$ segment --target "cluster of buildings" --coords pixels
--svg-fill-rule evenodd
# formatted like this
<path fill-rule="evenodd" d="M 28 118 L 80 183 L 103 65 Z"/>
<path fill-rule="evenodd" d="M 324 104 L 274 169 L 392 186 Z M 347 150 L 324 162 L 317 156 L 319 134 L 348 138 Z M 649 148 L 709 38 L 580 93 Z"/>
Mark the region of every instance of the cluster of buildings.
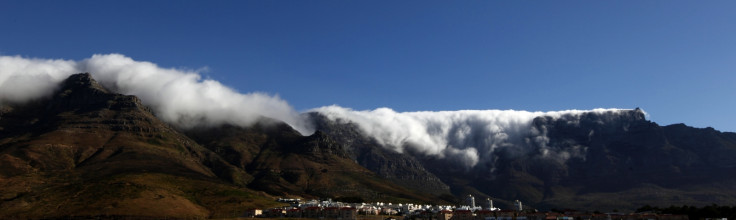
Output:
<path fill-rule="evenodd" d="M 307 207 L 301 208 L 293 207 L 291 208 L 274 208 L 267 210 L 253 209 L 246 211 L 245 217 L 253 217 L 276 218 L 320 218 L 343 219 L 357 219 L 358 214 L 355 207 Z"/>
<path fill-rule="evenodd" d="M 277 201 L 291 204 L 289 206 L 274 208 L 266 210 L 252 209 L 246 211 L 245 217 L 286 218 L 319 218 L 342 219 L 356 219 L 360 216 L 375 216 L 380 215 L 399 216 L 404 219 L 419 220 L 688 220 L 688 215 L 675 215 L 647 213 L 591 213 L 571 211 L 559 212 L 548 212 L 524 211 L 522 203 L 518 200 L 514 202 L 514 210 L 501 210 L 493 206 L 493 201 L 487 198 L 484 207 L 476 206 L 475 199 L 472 195 L 468 195 L 463 206 L 399 204 L 377 202 L 373 203 L 345 203 L 328 200 L 323 201 L 311 200 L 303 203 L 298 199 L 278 199 Z"/>
<path fill-rule="evenodd" d="M 436 214 L 432 213 L 423 214 L 414 218 L 417 220 L 501 220 L 688 220 L 688 215 L 682 215 L 659 214 L 649 213 L 598 213 L 576 212 L 574 211 L 561 213 L 557 212 L 520 212 L 512 210 L 499 210 L 497 211 L 483 210 L 472 211 L 468 210 L 444 210 Z"/>

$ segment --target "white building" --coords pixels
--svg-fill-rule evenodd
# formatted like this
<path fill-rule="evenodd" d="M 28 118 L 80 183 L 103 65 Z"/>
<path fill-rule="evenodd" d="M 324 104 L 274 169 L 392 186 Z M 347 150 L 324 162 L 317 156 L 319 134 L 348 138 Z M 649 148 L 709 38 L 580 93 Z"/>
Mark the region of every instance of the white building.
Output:
<path fill-rule="evenodd" d="M 489 210 L 494 210 L 493 201 L 489 198 L 487 198 L 486 201 L 486 209 Z"/>
<path fill-rule="evenodd" d="M 466 205 L 470 207 L 472 210 L 475 206 L 475 201 L 474 197 L 470 194 L 467 195 L 469 196 L 467 196 L 465 201 Z"/>

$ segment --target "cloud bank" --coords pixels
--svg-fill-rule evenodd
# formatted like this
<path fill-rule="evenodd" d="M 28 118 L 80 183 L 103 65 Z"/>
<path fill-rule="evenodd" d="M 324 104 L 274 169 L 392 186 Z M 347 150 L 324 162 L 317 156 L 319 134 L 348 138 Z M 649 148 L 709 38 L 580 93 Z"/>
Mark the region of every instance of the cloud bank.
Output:
<path fill-rule="evenodd" d="M 199 71 L 164 68 L 150 62 L 136 61 L 121 54 L 95 55 L 82 61 L 25 58 L 18 56 L 0 56 L 0 103 L 22 103 L 51 95 L 61 82 L 71 74 L 88 72 L 105 87 L 119 93 L 138 96 L 146 105 L 150 106 L 158 117 L 167 122 L 179 127 L 212 126 L 226 123 L 243 126 L 253 125 L 263 117 L 278 119 L 287 123 L 306 136 L 313 132 L 312 125 L 285 101 L 276 96 L 260 93 L 240 93 L 214 80 L 203 79 Z M 474 110 L 427 112 L 396 112 L 392 109 L 382 108 L 369 111 L 358 111 L 337 106 L 328 106 L 309 110 L 325 115 L 329 119 L 355 123 L 366 136 L 374 139 L 383 146 L 398 152 L 409 152 L 451 160 L 464 167 L 471 168 L 481 163 L 492 163 L 499 149 L 511 149 L 532 150 L 543 156 L 563 160 L 585 154 L 585 147 L 560 150 L 548 146 L 547 128 L 531 126 L 533 119 L 542 116 L 557 118 L 563 117 L 571 123 L 575 123 L 576 117 L 584 113 L 615 114 L 623 110 L 616 109 L 598 109 L 587 111 L 573 110 L 549 112 L 536 112 L 505 110 Z"/>
<path fill-rule="evenodd" d="M 67 60 L 35 59 L 29 59 L 16 56 L 0 56 L 0 104 L 5 103 L 22 103 L 44 97 L 50 95 L 60 82 L 64 80 L 71 74 L 78 72 L 76 62 Z"/>
<path fill-rule="evenodd" d="M 18 56 L 0 56 L 0 103 L 22 103 L 51 95 L 61 82 L 73 73 L 88 72 L 102 85 L 119 93 L 138 96 L 144 103 L 152 108 L 158 117 L 167 122 L 183 128 L 217 125 L 227 123 L 244 126 L 251 126 L 263 117 L 279 119 L 289 124 L 304 135 L 313 132 L 299 114 L 285 101 L 276 96 L 260 93 L 252 93 L 242 94 L 216 81 L 202 78 L 201 74 L 196 71 L 160 67 L 153 63 L 137 61 L 119 54 L 109 54 L 107 55 L 95 55 L 90 58 L 80 61 L 44 59 L 31 59 Z"/>
<path fill-rule="evenodd" d="M 558 149 L 547 146 L 549 141 L 545 127 L 532 127 L 533 118 L 542 117 L 551 117 L 555 119 L 563 117 L 570 123 L 575 123 L 583 113 L 607 114 L 617 114 L 625 110 L 615 109 L 573 110 L 546 112 L 535 112 L 508 110 L 474 110 L 423 112 L 396 112 L 387 108 L 381 108 L 370 111 L 358 111 L 337 106 L 328 106 L 310 110 L 323 114 L 329 119 L 335 121 L 351 122 L 357 124 L 364 134 L 376 140 L 379 144 L 398 152 L 404 152 L 409 151 L 431 156 L 450 159 L 467 168 L 471 168 L 480 163 L 493 162 L 494 154 L 498 149 L 511 147 L 526 150 L 533 150 L 543 156 L 564 160 L 574 156 L 584 156 L 584 149 Z"/>

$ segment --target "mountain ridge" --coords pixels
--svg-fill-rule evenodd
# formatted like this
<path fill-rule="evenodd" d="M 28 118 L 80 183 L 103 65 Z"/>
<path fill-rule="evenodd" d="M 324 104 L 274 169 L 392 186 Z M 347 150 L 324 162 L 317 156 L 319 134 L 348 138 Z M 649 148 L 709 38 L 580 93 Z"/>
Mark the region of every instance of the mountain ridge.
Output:
<path fill-rule="evenodd" d="M 89 74 L 73 74 L 63 82 L 51 98 L 28 103 L 4 107 L 0 120 L 0 174 L 0 216 L 12 218 L 59 218 L 67 216 L 132 216 L 192 218 L 197 217 L 237 217 L 247 208 L 276 206 L 273 195 L 287 195 L 312 198 L 363 195 L 383 195 L 375 198 L 392 199 L 400 201 L 428 201 L 437 199 L 429 194 L 409 190 L 380 178 L 339 154 L 338 146 L 320 134 L 304 137 L 283 122 L 265 122 L 267 126 L 237 129 L 252 133 L 244 142 L 236 138 L 235 144 L 248 145 L 246 141 L 257 142 L 259 150 L 250 161 L 226 156 L 224 148 L 219 150 L 209 142 L 191 138 L 182 131 L 158 119 L 137 97 L 116 94 L 98 84 Z M 221 140 L 228 140 L 225 132 Z"/>
<path fill-rule="evenodd" d="M 263 118 L 254 126 L 244 127 L 229 124 L 181 129 L 161 121 L 137 97 L 117 94 L 96 82 L 90 74 L 74 74 L 62 83 L 52 97 L 23 104 L 0 104 L 0 217 L 39 218 L 72 216 L 136 215 L 154 217 L 234 217 L 245 208 L 275 206 L 274 196 L 311 198 L 348 196 L 373 201 L 452 203 L 468 194 L 492 198 L 500 207 L 511 207 L 511 201 L 519 199 L 530 207 L 545 209 L 554 208 L 596 209 L 601 211 L 634 209 L 643 205 L 706 205 L 716 202 L 726 204 L 736 202 L 736 178 L 725 174 L 736 172 L 736 133 L 718 131 L 712 128 L 695 128 L 680 124 L 662 126 L 647 120 L 643 111 L 638 109 L 616 112 L 534 117 L 518 145 L 498 148 L 490 153 L 493 159 L 483 160 L 471 169 L 449 160 L 407 148 L 403 153 L 381 144 L 350 120 L 333 120 L 315 111 L 305 115 L 315 126 L 316 132 L 305 137 L 285 123 L 275 119 Z M 525 136 L 534 134 L 535 140 Z M 154 210 L 149 207 L 166 207 Z"/>
<path fill-rule="evenodd" d="M 736 133 L 717 131 L 711 128 L 698 129 L 680 124 L 662 126 L 647 120 L 644 111 L 637 109 L 608 112 L 589 112 L 535 117 L 527 134 L 522 134 L 522 140 L 527 139 L 526 144 L 522 141 L 512 147 L 498 148 L 490 154 L 497 159 L 478 164 L 469 170 L 450 161 L 412 151 L 403 152 L 416 160 L 428 172 L 440 178 L 440 182 L 449 186 L 451 192 L 457 197 L 472 194 L 478 197 L 490 197 L 503 206 L 512 207 L 511 201 L 518 199 L 524 201 L 532 207 L 547 209 L 554 208 L 629 210 L 648 204 L 664 206 L 675 205 L 708 205 L 714 202 L 726 204 L 736 202 L 736 188 L 728 186 L 735 178 L 722 174 L 735 172 L 736 142 L 733 138 Z M 341 132 L 326 132 L 338 136 L 345 136 L 344 131 L 352 129 L 364 137 L 371 138 L 349 121 L 339 118 L 331 123 L 318 123 L 317 129 L 331 130 L 335 129 Z M 375 165 L 361 164 L 373 170 L 381 169 Z M 389 145 L 387 149 L 398 149 Z M 348 132 L 347 136 L 356 136 Z"/>

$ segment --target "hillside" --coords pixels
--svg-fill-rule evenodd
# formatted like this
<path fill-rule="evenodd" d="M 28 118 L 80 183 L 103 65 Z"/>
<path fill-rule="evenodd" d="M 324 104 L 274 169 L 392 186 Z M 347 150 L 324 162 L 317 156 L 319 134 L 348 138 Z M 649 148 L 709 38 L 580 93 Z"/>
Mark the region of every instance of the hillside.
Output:
<path fill-rule="evenodd" d="M 456 198 L 471 194 L 481 198 L 491 197 L 500 208 L 512 208 L 510 201 L 518 199 L 531 207 L 543 209 L 563 208 L 609 211 L 614 210 L 633 210 L 646 204 L 663 206 L 676 205 L 736 204 L 736 177 L 729 174 L 736 172 L 736 133 L 720 132 L 711 128 L 699 129 L 680 124 L 665 126 L 646 120 L 643 111 L 637 109 L 620 112 L 569 114 L 558 117 L 538 117 L 533 119 L 531 128 L 524 138 L 531 139 L 532 131 L 541 131 L 545 142 L 530 142 L 496 149 L 491 156 L 496 159 L 486 164 L 479 164 L 469 171 L 453 162 L 435 157 L 409 152 L 400 155 L 405 158 L 397 161 L 418 161 L 402 166 L 389 161 L 364 159 L 377 157 L 375 153 L 366 153 L 365 148 L 374 151 L 382 147 L 365 134 L 351 121 L 332 121 L 314 112 L 312 116 L 319 129 L 350 146 L 346 153 L 362 152 L 355 155 L 364 167 L 389 177 L 396 183 L 403 176 L 415 176 L 429 173 L 430 177 L 437 176 L 437 180 L 430 178 L 424 179 L 447 185 Z"/>
<path fill-rule="evenodd" d="M 511 208 L 511 201 L 519 199 L 531 208 L 547 209 L 558 208 L 609 211 L 614 210 L 632 210 L 647 204 L 654 206 L 728 204 L 736 203 L 736 165 L 736 133 L 721 132 L 711 128 L 695 128 L 680 124 L 662 126 L 647 120 L 640 109 L 609 112 L 589 112 L 535 117 L 516 140 L 494 149 L 472 168 L 458 165 L 457 161 L 410 150 L 401 153 L 381 144 L 352 121 L 331 119 L 317 112 L 305 113 L 317 132 L 307 136 L 302 135 L 286 123 L 265 117 L 253 126 L 243 127 L 228 124 L 184 129 L 174 127 L 160 120 L 137 97 L 117 94 L 100 85 L 88 74 L 74 74 L 61 84 L 52 97 L 21 104 L 5 104 L 0 109 L 0 218 L 60 218 L 72 216 L 222 217 L 238 217 L 247 207 L 275 207 L 274 197 L 326 198 L 357 197 L 369 201 L 451 203 L 468 194 L 492 198 L 498 207 Z"/>
<path fill-rule="evenodd" d="M 226 125 L 214 128 L 196 129 L 188 131 L 189 136 L 209 149 L 223 157 L 230 163 L 252 175 L 252 179 L 246 181 L 249 188 L 263 191 L 273 195 L 285 196 L 294 195 L 312 198 L 360 197 L 368 201 L 388 201 L 405 202 L 412 201 L 439 202 L 438 198 L 430 193 L 419 191 L 409 187 L 398 185 L 388 181 L 381 176 L 363 167 L 344 153 L 344 146 L 319 131 L 309 136 L 304 137 L 287 125 L 280 122 L 265 120 L 260 124 L 247 128 Z"/>
<path fill-rule="evenodd" d="M 348 159 L 329 151 L 338 146 L 318 134 L 305 138 L 283 123 L 270 121 L 268 126 L 207 128 L 189 132 L 193 139 L 158 119 L 136 97 L 116 94 L 107 90 L 87 74 L 75 74 L 63 83 L 53 97 L 24 104 L 3 106 L 0 116 L 0 200 L 0 216 L 26 218 L 86 216 L 215 217 L 239 216 L 246 207 L 268 207 L 277 205 L 272 195 L 290 195 L 307 197 L 353 195 L 381 195 L 374 198 L 433 201 L 429 194 L 415 193 L 382 179 Z"/>

